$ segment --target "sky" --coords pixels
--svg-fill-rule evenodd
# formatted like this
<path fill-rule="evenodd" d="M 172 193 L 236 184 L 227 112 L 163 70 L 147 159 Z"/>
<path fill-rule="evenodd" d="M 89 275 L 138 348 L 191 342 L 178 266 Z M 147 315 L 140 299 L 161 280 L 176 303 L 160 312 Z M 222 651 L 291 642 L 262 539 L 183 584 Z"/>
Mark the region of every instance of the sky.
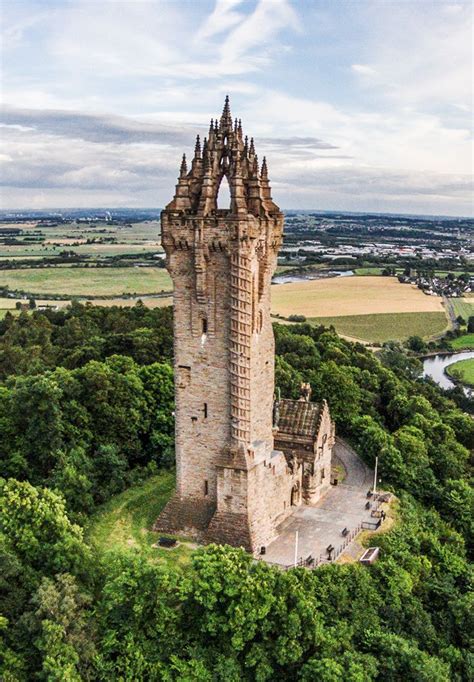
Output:
<path fill-rule="evenodd" d="M 182 153 L 192 154 L 196 134 L 206 135 L 210 118 L 220 114 L 226 93 L 230 96 L 232 114 L 241 118 L 245 133 L 254 136 L 258 156 L 267 158 L 274 199 L 282 208 L 458 215 L 473 215 L 472 189 L 472 3 L 440 0 L 105 0 L 9 0 L 2 5 L 1 85 L 3 106 L 0 120 L 1 208 L 163 207 L 172 197 Z"/>

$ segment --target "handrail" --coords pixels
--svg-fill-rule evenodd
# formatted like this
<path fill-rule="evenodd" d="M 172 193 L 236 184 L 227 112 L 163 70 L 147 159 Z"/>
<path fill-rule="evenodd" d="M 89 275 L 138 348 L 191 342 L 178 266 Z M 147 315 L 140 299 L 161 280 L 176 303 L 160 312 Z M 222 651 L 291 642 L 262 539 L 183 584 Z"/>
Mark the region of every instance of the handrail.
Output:
<path fill-rule="evenodd" d="M 332 563 L 338 559 L 346 548 L 356 537 L 363 529 L 377 530 L 383 522 L 383 518 L 379 518 L 376 522 L 362 521 L 353 529 L 347 534 L 342 542 L 332 554 L 330 559 L 322 552 L 318 558 L 309 555 L 305 560 L 301 556 L 296 564 L 296 567 L 304 567 L 309 570 L 313 570 L 324 564 Z M 295 564 L 286 565 L 273 562 L 267 560 L 262 557 L 258 557 L 259 560 L 263 560 L 270 565 L 277 567 L 281 570 L 286 571 L 295 568 Z"/>

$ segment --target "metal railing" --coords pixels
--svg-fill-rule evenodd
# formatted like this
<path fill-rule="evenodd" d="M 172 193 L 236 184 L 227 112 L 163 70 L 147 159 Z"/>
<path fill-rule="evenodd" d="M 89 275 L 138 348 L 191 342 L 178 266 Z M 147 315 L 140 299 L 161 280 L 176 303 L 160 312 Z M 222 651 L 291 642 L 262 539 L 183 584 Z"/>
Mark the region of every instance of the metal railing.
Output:
<path fill-rule="evenodd" d="M 324 564 L 328 564 L 337 560 L 347 547 L 356 537 L 362 530 L 377 530 L 382 524 L 384 519 L 381 517 L 374 521 L 362 521 L 353 529 L 346 534 L 341 544 L 336 547 L 329 553 L 321 553 L 319 557 L 314 557 L 310 555 L 305 559 L 301 556 L 295 565 L 294 563 L 286 565 L 266 560 L 262 557 L 258 557 L 261 560 L 284 571 L 297 567 L 304 567 L 312 570 Z M 377 511 L 383 502 L 379 498 L 377 493 L 374 497 L 374 502 L 371 508 L 372 512 Z"/>

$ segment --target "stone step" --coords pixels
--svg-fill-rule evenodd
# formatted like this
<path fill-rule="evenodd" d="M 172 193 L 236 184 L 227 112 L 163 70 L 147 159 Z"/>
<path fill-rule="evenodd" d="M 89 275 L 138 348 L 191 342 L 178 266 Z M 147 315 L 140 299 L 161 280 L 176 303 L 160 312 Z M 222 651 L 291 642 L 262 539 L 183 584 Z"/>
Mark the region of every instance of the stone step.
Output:
<path fill-rule="evenodd" d="M 217 511 L 214 515 L 209 525 L 206 535 L 207 542 L 214 542 L 222 544 L 229 544 L 233 546 L 241 546 L 248 551 L 252 551 L 252 546 L 247 515 L 228 512 Z"/>
<path fill-rule="evenodd" d="M 153 527 L 154 530 L 172 534 L 184 532 L 194 536 L 196 533 L 204 533 L 207 529 L 215 510 L 215 504 L 204 500 L 186 499 L 181 499 L 175 494 L 169 501 L 160 514 Z"/>

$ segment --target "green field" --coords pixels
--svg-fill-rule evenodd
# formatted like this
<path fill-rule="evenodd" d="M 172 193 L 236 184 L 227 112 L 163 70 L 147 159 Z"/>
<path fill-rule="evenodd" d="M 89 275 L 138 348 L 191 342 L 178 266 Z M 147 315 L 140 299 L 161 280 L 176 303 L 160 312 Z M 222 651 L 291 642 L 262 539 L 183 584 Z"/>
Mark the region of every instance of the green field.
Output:
<path fill-rule="evenodd" d="M 386 267 L 368 266 L 366 267 L 361 267 L 354 270 L 355 275 L 361 276 L 380 275 Z M 464 271 L 460 270 L 447 271 L 445 270 L 436 270 L 435 272 L 436 276 L 441 277 L 446 277 L 450 272 L 456 276 L 462 275 Z M 404 270 L 402 267 L 395 267 L 397 275 L 403 274 Z M 394 267 L 390 265 L 389 267 Z"/>
<path fill-rule="evenodd" d="M 450 346 L 455 350 L 470 349 L 474 349 L 474 332 L 469 334 L 465 334 L 451 341 Z"/>
<path fill-rule="evenodd" d="M 172 287 L 170 277 L 165 269 L 152 267 L 104 268 L 52 267 L 54 268 L 34 268 L 0 271 L 0 286 L 7 286 L 12 290 L 21 290 L 35 295 L 42 294 L 66 296 L 118 296 L 124 294 L 134 294 L 157 293 L 164 291 L 170 291 Z"/>
<path fill-rule="evenodd" d="M 309 321 L 314 324 L 333 325 L 338 333 L 342 335 L 362 340 L 368 342 L 375 342 L 382 343 L 389 340 L 405 340 L 410 336 L 416 335 L 426 339 L 442 333 L 447 327 L 447 322 L 445 314 L 440 312 L 414 312 L 412 313 L 386 313 L 332 317 L 309 318 Z"/>
<path fill-rule="evenodd" d="M 362 267 L 360 268 L 356 268 L 354 271 L 355 275 L 360 276 L 379 276 L 382 274 L 383 268 L 379 267 Z"/>
<path fill-rule="evenodd" d="M 135 223 L 131 229 L 124 226 L 101 223 L 95 226 L 82 223 L 61 224 L 55 227 L 38 226 L 35 222 L 27 222 L 21 225 L 24 234 L 18 237 L 19 244 L 10 245 L 0 243 L 0 258 L 39 257 L 51 257 L 58 256 L 65 249 L 74 251 L 78 255 L 88 255 L 98 257 L 104 257 L 129 254 L 138 255 L 152 252 L 156 253 L 162 251 L 160 245 L 160 226 L 158 221 L 147 221 L 140 223 Z M 28 236 L 33 237 L 39 241 L 28 241 Z M 92 243 L 80 243 L 88 240 Z"/>
<path fill-rule="evenodd" d="M 446 369 L 447 374 L 452 378 L 465 384 L 470 386 L 474 386 L 474 359 L 465 359 L 448 366 Z"/>
<path fill-rule="evenodd" d="M 452 303 L 456 316 L 461 316 L 467 321 L 469 317 L 474 315 L 474 299 L 458 298 L 451 298 L 450 301 Z"/>
<path fill-rule="evenodd" d="M 86 529 L 86 540 L 101 552 L 114 551 L 138 551 L 151 559 L 162 563 L 177 564 L 187 564 L 194 547 L 189 543 L 182 543 L 174 549 L 161 549 L 153 546 L 160 535 L 150 529 L 162 509 L 174 491 L 175 477 L 172 472 L 163 471 L 146 480 L 143 484 L 130 488 L 114 497 L 105 504 L 92 516 Z"/>

